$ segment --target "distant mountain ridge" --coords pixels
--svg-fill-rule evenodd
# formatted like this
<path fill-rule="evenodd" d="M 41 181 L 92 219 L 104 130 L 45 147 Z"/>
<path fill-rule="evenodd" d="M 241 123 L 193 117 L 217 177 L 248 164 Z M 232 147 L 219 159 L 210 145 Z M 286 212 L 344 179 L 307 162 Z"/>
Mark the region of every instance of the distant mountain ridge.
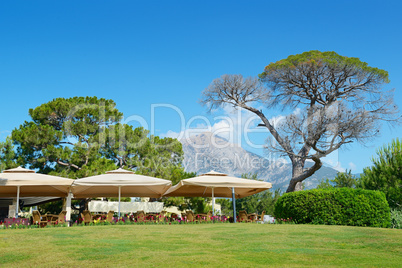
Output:
<path fill-rule="evenodd" d="M 245 173 L 257 173 L 258 178 L 272 183 L 274 189 L 280 188 L 282 191 L 286 191 L 289 182 L 291 178 L 292 166 L 284 160 L 271 161 L 254 153 L 250 152 L 235 144 L 231 143 L 225 139 L 209 132 L 205 132 L 198 135 L 195 135 L 181 141 L 184 153 L 184 167 L 187 172 L 195 172 L 198 174 L 206 173 L 212 170 L 233 176 L 240 177 Z M 311 189 L 316 187 L 322 178 L 326 178 L 333 179 L 336 175 L 338 171 L 330 167 L 324 166 L 312 176 L 304 181 L 305 189 Z M 311 166 L 313 163 L 307 163 L 307 166 Z"/>

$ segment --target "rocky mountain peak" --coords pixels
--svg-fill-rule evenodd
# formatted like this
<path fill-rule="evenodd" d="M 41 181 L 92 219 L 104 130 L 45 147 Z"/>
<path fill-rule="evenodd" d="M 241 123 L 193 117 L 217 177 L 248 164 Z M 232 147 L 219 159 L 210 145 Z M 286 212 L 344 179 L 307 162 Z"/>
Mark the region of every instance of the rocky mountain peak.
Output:
<path fill-rule="evenodd" d="M 181 140 L 182 144 L 187 144 L 192 146 L 207 147 L 215 145 L 226 146 L 232 147 L 237 145 L 229 143 L 225 138 L 216 135 L 212 135 L 214 134 L 210 132 L 204 132 L 197 135 L 193 135 L 189 137 L 186 137 Z"/>
<path fill-rule="evenodd" d="M 233 176 L 240 177 L 246 173 L 257 173 L 258 178 L 273 183 L 273 189 L 280 188 L 284 191 L 286 189 L 291 177 L 291 165 L 282 159 L 271 161 L 263 157 L 248 151 L 236 144 L 231 143 L 227 140 L 210 132 L 205 132 L 197 135 L 186 137 L 181 140 L 183 146 L 184 156 L 184 167 L 187 172 L 195 172 L 199 174 L 205 173 L 213 170 Z M 319 171 L 305 181 L 305 189 L 315 188 L 321 178 L 327 177 L 331 179 L 336 175 L 337 171 L 328 167 L 322 167 Z"/>

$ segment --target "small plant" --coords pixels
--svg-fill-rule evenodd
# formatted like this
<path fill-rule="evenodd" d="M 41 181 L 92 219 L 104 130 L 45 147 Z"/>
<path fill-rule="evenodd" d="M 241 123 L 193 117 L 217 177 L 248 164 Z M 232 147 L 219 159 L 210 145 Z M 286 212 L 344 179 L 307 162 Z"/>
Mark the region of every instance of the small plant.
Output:
<path fill-rule="evenodd" d="M 400 229 L 402 229 L 402 210 L 392 209 L 391 210 L 391 228 Z"/>

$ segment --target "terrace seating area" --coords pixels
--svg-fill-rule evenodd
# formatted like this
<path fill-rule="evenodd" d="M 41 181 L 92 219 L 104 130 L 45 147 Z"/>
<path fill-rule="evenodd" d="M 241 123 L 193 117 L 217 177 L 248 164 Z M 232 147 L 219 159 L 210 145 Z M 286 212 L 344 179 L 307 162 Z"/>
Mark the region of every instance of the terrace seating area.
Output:
<path fill-rule="evenodd" d="M 126 222 L 137 223 L 167 223 L 172 222 L 195 223 L 210 222 L 214 220 L 216 221 L 218 220 L 220 221 L 224 219 L 225 221 L 229 219 L 229 217 L 223 216 L 212 216 L 212 210 L 205 214 L 195 214 L 193 211 L 189 210 L 180 214 L 174 213 L 169 213 L 166 211 L 162 211 L 158 213 L 154 212 L 147 213 L 143 211 L 138 211 L 133 213 L 127 214 L 119 218 L 113 211 L 109 211 L 107 214 L 103 213 L 92 213 L 86 209 L 81 215 L 80 220 L 77 222 L 86 225 L 93 223 L 104 223 L 102 222 L 116 223 L 120 221 Z"/>
<path fill-rule="evenodd" d="M 50 214 L 46 213 L 48 214 L 41 215 L 39 211 L 35 210 L 32 213 L 32 224 L 41 226 L 42 227 L 49 225 L 64 224 L 67 211 L 63 211 L 59 214 L 58 215 Z"/>
<path fill-rule="evenodd" d="M 229 217 L 221 215 L 217 216 L 212 216 L 212 211 L 208 211 L 208 213 L 194 213 L 193 211 L 189 210 L 180 214 L 174 213 L 169 213 L 166 211 L 162 211 L 158 213 L 154 212 L 149 213 L 142 211 L 137 211 L 133 213 L 125 214 L 119 218 L 113 210 L 106 213 L 96 212 L 90 212 L 89 210 L 85 210 L 78 215 L 78 219 L 73 222 L 70 222 L 70 226 L 80 224 L 80 225 L 113 224 L 126 224 L 124 223 L 133 224 L 150 224 L 154 223 L 156 224 L 163 223 L 167 224 L 178 223 L 200 223 L 233 222 L 233 217 Z M 4 221 L 5 227 L 22 224 L 27 225 L 35 225 L 41 228 L 45 227 L 54 226 L 67 223 L 65 219 L 66 215 L 66 211 L 62 211 L 58 214 L 49 214 L 51 213 L 42 214 L 37 210 L 33 210 L 31 219 L 25 218 L 20 218 L 10 222 Z M 238 212 L 237 222 L 250 223 L 264 222 L 265 210 L 260 214 L 252 213 L 248 213 L 244 210 Z"/>
<path fill-rule="evenodd" d="M 9 198 L 16 196 L 9 207 L 9 216 L 8 220 L 18 218 L 22 207 L 24 207 L 24 202 L 20 202 L 20 197 L 37 195 L 47 197 L 63 199 L 63 211 L 59 214 L 46 213 L 42 216 L 38 210 L 32 214 L 32 224 L 42 227 L 50 225 L 80 223 L 87 225 L 95 223 L 110 223 L 123 221 L 143 223 L 150 222 L 206 222 L 215 221 L 221 217 L 213 216 L 212 212 L 196 214 L 189 210 L 183 213 L 179 212 L 169 214 L 162 210 L 164 206 L 163 202 L 121 202 L 121 197 L 140 196 L 157 199 L 163 196 L 169 197 L 180 196 L 212 196 L 212 209 L 216 211 L 215 206 L 215 196 L 227 197 L 231 196 L 234 203 L 235 195 L 240 198 L 269 189 L 273 186 L 269 183 L 233 177 L 213 171 L 203 174 L 196 177 L 182 180 L 177 185 L 173 186 L 170 180 L 136 174 L 135 172 L 121 168 L 108 171 L 104 174 L 87 177 L 74 180 L 61 177 L 37 173 L 33 170 L 18 167 L 6 170 L 1 173 L 2 179 L 1 194 Z M 73 199 L 80 199 L 84 201 L 86 210 L 82 211 L 83 207 L 80 203 L 80 214 L 72 220 L 72 210 L 77 208 L 71 203 Z M 252 222 L 256 221 L 260 215 L 243 213 L 239 213 L 240 221 Z M 92 198 L 96 198 L 100 196 L 118 196 L 118 202 L 111 202 L 107 200 L 87 202 Z M 113 212 L 117 210 L 117 216 Z"/>

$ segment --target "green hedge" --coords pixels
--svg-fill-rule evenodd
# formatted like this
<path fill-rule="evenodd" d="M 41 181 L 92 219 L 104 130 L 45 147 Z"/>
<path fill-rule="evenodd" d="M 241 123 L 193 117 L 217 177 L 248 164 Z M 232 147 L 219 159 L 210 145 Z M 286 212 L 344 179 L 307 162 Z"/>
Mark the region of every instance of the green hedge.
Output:
<path fill-rule="evenodd" d="M 290 218 L 297 223 L 305 223 L 339 225 L 365 226 L 382 227 L 390 227 L 390 209 L 383 192 L 359 189 L 343 188 L 334 189 L 318 189 L 288 193 L 285 194 L 279 198 L 275 205 L 275 210 L 274 214 L 277 219 L 286 219 Z"/>

